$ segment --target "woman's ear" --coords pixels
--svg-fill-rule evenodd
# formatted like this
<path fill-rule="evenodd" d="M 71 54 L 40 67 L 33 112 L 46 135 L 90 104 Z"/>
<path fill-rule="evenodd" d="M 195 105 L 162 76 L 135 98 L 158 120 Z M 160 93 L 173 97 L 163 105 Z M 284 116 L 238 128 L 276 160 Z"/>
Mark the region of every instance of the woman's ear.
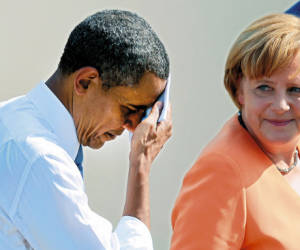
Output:
<path fill-rule="evenodd" d="M 92 84 L 99 84 L 99 74 L 96 68 L 92 67 L 84 67 L 82 68 L 81 68 L 75 72 L 74 91 L 75 91 L 77 95 L 82 95 L 86 93 Z"/>
<path fill-rule="evenodd" d="M 243 87 L 244 83 L 244 77 L 240 77 L 237 82 L 237 89 L 236 94 L 237 100 L 240 105 L 244 105 L 244 85 Z"/>

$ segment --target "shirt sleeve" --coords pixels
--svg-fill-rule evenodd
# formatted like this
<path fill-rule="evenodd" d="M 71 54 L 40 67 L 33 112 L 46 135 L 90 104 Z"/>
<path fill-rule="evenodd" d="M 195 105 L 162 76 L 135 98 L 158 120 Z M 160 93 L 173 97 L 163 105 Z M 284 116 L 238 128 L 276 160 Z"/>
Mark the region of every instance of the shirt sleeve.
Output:
<path fill-rule="evenodd" d="M 135 246 L 134 250 L 135 249 L 152 250 L 153 248 L 152 238 L 150 233 L 149 230 L 145 224 L 138 219 L 134 217 L 128 216 L 123 216 L 117 226 L 115 231 L 118 236 L 120 244 L 122 247 L 122 249 L 133 249 L 132 246 Z"/>
<path fill-rule="evenodd" d="M 88 250 L 107 249 L 109 250 L 126 249 L 152 250 L 152 243 L 150 232 L 142 222 L 135 218 L 131 217 L 122 217 L 115 231 L 113 233 L 111 223 L 91 210 L 88 204 L 88 200 L 83 187 L 83 182 L 80 173 L 72 160 L 62 148 L 43 141 L 43 147 L 47 148 L 46 153 L 37 155 L 29 160 L 24 169 L 23 175 L 19 184 L 19 191 L 14 200 L 15 208 L 10 213 L 15 224 L 30 244 L 36 250 L 64 250 L 68 249 L 77 250 L 87 249 Z"/>
<path fill-rule="evenodd" d="M 172 215 L 172 221 L 173 233 L 171 243 L 171 250 L 179 250 L 183 249 L 188 250 L 200 249 L 221 250 L 227 250 L 241 249 L 242 244 L 244 237 L 246 218 L 246 211 L 245 192 L 242 186 L 240 177 L 232 161 L 225 156 L 218 154 L 211 154 L 199 158 L 195 164 L 185 177 L 178 197 L 175 204 Z"/>

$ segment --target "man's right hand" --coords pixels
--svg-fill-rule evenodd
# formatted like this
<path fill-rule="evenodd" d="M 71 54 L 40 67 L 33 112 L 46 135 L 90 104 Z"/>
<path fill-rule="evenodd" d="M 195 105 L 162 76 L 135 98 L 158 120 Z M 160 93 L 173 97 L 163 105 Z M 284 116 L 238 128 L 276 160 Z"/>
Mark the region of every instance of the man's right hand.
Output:
<path fill-rule="evenodd" d="M 129 158 L 130 164 L 128 180 L 126 201 L 123 214 L 135 217 L 143 221 L 150 229 L 149 179 L 149 176 L 151 165 L 165 143 L 170 137 L 172 133 L 171 106 L 169 106 L 166 120 L 157 123 L 161 106 L 161 102 L 156 102 L 149 116 L 138 125 L 134 131 L 131 143 L 131 150 Z"/>
<path fill-rule="evenodd" d="M 165 143 L 171 137 L 172 133 L 171 105 L 169 106 L 166 119 L 158 123 L 157 122 L 160 112 L 161 106 L 161 102 L 156 102 L 151 112 L 148 117 L 139 124 L 134 131 L 131 143 L 130 162 L 130 166 L 134 166 L 139 165 L 139 161 L 143 160 L 144 164 L 146 164 L 150 169 L 150 166 Z"/>

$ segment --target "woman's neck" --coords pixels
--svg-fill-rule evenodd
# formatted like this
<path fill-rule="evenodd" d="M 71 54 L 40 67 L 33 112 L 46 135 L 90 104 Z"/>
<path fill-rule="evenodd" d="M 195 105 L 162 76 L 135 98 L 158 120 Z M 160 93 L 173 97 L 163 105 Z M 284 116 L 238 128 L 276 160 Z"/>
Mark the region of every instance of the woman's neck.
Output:
<path fill-rule="evenodd" d="M 256 141 L 259 145 L 261 148 L 267 155 L 277 166 L 282 165 L 283 167 L 290 166 L 295 163 L 295 155 L 294 155 L 297 148 L 297 143 L 295 143 L 291 145 L 282 145 L 278 146 L 270 145 L 266 145 L 261 143 L 256 140 Z"/>

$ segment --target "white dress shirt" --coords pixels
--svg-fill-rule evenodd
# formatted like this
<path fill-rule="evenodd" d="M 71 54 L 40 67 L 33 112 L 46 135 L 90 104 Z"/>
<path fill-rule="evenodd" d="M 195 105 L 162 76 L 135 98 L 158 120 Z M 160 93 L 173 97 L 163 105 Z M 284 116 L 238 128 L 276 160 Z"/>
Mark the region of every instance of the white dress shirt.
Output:
<path fill-rule="evenodd" d="M 83 180 L 77 167 L 74 162 L 79 146 L 73 120 L 67 109 L 63 105 L 44 83 L 40 84 L 26 95 L 12 99 L 0 104 L 0 250 L 23 249 L 46 250 L 86 250 L 109 249 L 153 249 L 151 235 L 146 225 L 136 218 L 128 216 L 123 216 L 113 233 L 111 223 L 91 210 L 88 204 L 88 200 L 84 190 Z"/>

